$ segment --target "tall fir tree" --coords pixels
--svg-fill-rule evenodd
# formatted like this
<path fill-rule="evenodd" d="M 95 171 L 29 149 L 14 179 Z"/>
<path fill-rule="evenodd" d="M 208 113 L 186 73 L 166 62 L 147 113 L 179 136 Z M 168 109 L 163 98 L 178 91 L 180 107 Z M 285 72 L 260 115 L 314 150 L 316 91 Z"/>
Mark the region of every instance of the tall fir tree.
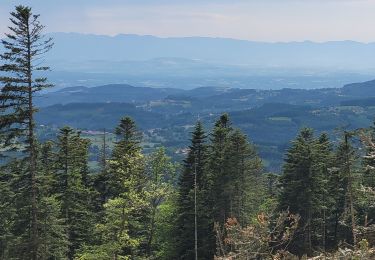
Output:
<path fill-rule="evenodd" d="M 0 57 L 3 62 L 0 69 L 3 73 L 0 77 L 0 82 L 3 83 L 0 94 L 0 135 L 3 142 L 0 144 L 7 149 L 18 149 L 22 146 L 27 162 L 27 169 L 22 174 L 26 175 L 24 185 L 25 185 L 21 190 L 26 191 L 23 196 L 23 200 L 30 200 L 23 205 L 29 208 L 30 217 L 22 216 L 26 219 L 30 219 L 30 224 L 25 226 L 25 233 L 30 234 L 28 243 L 29 259 L 37 260 L 38 254 L 39 239 L 38 232 L 38 198 L 37 175 L 37 143 L 35 135 L 35 125 L 34 114 L 36 110 L 34 106 L 33 98 L 37 92 L 51 86 L 47 83 L 47 79 L 42 77 L 35 77 L 35 72 L 47 70 L 49 68 L 40 66 L 40 59 L 42 55 L 52 48 L 52 40 L 49 38 L 44 38 L 42 33 L 44 26 L 39 23 L 39 15 L 33 15 L 30 7 L 19 5 L 15 9 L 11 14 L 10 20 L 12 25 L 8 27 L 11 32 L 6 34 L 6 38 L 1 41 L 4 47 L 5 51 Z"/>
<path fill-rule="evenodd" d="M 336 239 L 344 240 L 348 243 L 354 244 L 355 245 L 357 241 L 355 232 L 356 226 L 355 196 L 355 194 L 357 181 L 355 167 L 356 155 L 355 150 L 351 144 L 351 138 L 353 137 L 353 133 L 349 132 L 344 132 L 342 140 L 337 149 L 336 156 L 336 160 L 337 174 L 341 180 L 340 186 L 342 191 L 339 196 L 335 196 L 336 201 L 337 205 L 337 210 L 340 215 L 337 220 L 342 225 L 338 227 L 341 229 L 340 235 Z"/>
<path fill-rule="evenodd" d="M 141 152 L 141 148 L 140 143 L 142 138 L 141 134 L 138 130 L 134 120 L 129 117 L 125 117 L 120 120 L 120 122 L 115 131 L 117 137 L 117 141 L 113 149 L 110 161 L 108 164 L 108 181 L 107 186 L 108 186 L 106 198 L 114 198 L 126 191 L 125 187 L 123 185 L 124 181 L 132 174 L 139 174 L 139 172 L 132 173 L 128 171 L 131 169 L 126 166 L 131 164 L 131 160 L 134 158 L 139 158 Z M 142 181 L 141 179 L 138 181 Z"/>
<path fill-rule="evenodd" d="M 103 129 L 102 141 L 101 148 L 99 154 L 99 159 L 98 164 L 99 162 L 100 169 L 99 173 L 94 177 L 93 184 L 96 191 L 95 198 L 95 210 L 99 213 L 98 217 L 100 221 L 102 211 L 104 210 L 103 206 L 108 200 L 109 195 L 108 184 L 109 180 L 108 169 L 109 152 L 109 148 L 107 142 L 107 136 L 106 129 Z"/>
<path fill-rule="evenodd" d="M 306 253 L 311 255 L 313 248 L 313 215 L 320 211 L 316 208 L 315 201 L 314 187 L 318 184 L 314 182 L 318 179 L 314 170 L 314 148 L 315 142 L 312 129 L 304 128 L 293 142 L 287 153 L 283 169 L 283 174 L 280 179 L 281 190 L 279 198 L 279 210 L 288 210 L 294 214 L 299 214 L 301 218 L 299 223 L 300 227 L 291 249 L 296 253 L 301 254 Z"/>
<path fill-rule="evenodd" d="M 331 215 L 332 201 L 330 197 L 330 190 L 329 183 L 331 171 L 334 164 L 332 147 L 328 135 L 323 132 L 315 142 L 313 147 L 313 160 L 312 173 L 313 171 L 312 180 L 313 185 L 311 188 L 313 194 L 312 199 L 313 207 L 315 210 L 312 219 L 312 244 L 324 252 L 328 249 L 328 245 L 327 241 L 330 230 L 328 226 L 327 227 L 328 219 Z"/>
<path fill-rule="evenodd" d="M 212 202 L 213 210 L 213 215 L 214 221 L 223 224 L 225 223 L 227 218 L 230 217 L 230 191 L 227 186 L 230 178 L 230 166 L 229 157 L 227 153 L 229 142 L 229 137 L 233 129 L 232 129 L 228 114 L 224 114 L 216 121 L 210 137 L 211 141 L 209 149 L 209 165 L 210 177 L 212 180 L 212 184 L 211 191 L 209 195 Z"/>
<path fill-rule="evenodd" d="M 87 169 L 88 153 L 89 141 L 81 137 L 80 133 L 68 127 L 65 127 L 60 130 L 57 143 L 56 174 L 57 181 L 56 182 L 55 192 L 61 202 L 61 214 L 64 219 L 67 230 L 69 245 L 68 258 L 73 259 L 75 252 L 84 244 L 90 241 L 93 228 L 92 208 L 92 192 L 87 185 L 88 174 Z"/>
<path fill-rule="evenodd" d="M 265 197 L 265 192 L 262 173 L 263 169 L 262 162 L 258 156 L 253 146 L 248 142 L 247 138 L 240 130 L 236 129 L 230 134 L 227 155 L 230 170 L 229 171 L 229 178 L 227 179 L 226 188 L 229 192 L 228 194 L 230 203 L 229 213 L 231 217 L 235 217 L 242 225 L 246 225 L 250 223 L 251 219 L 255 217 L 263 200 Z"/>
<path fill-rule="evenodd" d="M 206 175 L 207 155 L 206 135 L 203 129 L 202 123 L 198 121 L 192 134 L 191 144 L 186 158 L 184 161 L 182 172 L 179 178 L 178 185 L 177 211 L 176 232 L 176 240 L 175 257 L 178 259 L 195 259 L 195 228 L 198 231 L 197 236 L 198 258 L 207 259 L 211 259 L 214 253 L 213 224 L 209 202 L 205 191 L 208 188 L 210 180 L 208 180 Z M 197 204 L 195 204 L 195 198 L 194 189 L 197 188 Z M 197 226 L 195 226 L 195 215 L 197 218 Z M 195 188 L 195 177 L 197 186 Z M 197 212 L 195 212 L 195 205 L 197 208 Z"/>
<path fill-rule="evenodd" d="M 130 117 L 125 117 L 120 120 L 119 126 L 115 129 L 118 139 L 113 149 L 111 158 L 108 162 L 108 193 L 109 203 L 111 199 L 120 199 L 127 204 L 130 209 L 125 215 L 129 220 L 128 226 L 130 238 L 138 237 L 138 246 L 123 248 L 124 251 L 128 250 L 133 255 L 144 255 L 146 250 L 147 244 L 146 233 L 148 221 L 146 216 L 148 211 L 147 207 L 146 198 L 147 176 L 145 168 L 145 158 L 141 151 L 142 149 L 140 145 L 141 139 L 141 133 L 139 132 L 135 123 Z"/>

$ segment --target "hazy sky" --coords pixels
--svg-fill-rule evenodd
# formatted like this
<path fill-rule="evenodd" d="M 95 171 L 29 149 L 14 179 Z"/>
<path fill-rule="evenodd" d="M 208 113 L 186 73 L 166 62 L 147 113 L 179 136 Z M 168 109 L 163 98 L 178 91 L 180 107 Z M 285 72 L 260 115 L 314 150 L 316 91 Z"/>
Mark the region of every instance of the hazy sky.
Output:
<path fill-rule="evenodd" d="M 46 25 L 49 32 L 77 32 L 113 35 L 122 33 L 145 34 L 167 37 L 172 36 L 204 36 L 223 37 L 262 41 L 299 41 L 310 40 L 317 41 L 340 40 L 352 40 L 366 42 L 375 42 L 375 0 L 28 0 L 13 1 L 9 0 L 0 0 L 0 33 L 3 34 L 8 23 L 8 14 L 16 4 L 22 3 L 32 6 L 35 13 L 40 13 L 42 22 Z"/>

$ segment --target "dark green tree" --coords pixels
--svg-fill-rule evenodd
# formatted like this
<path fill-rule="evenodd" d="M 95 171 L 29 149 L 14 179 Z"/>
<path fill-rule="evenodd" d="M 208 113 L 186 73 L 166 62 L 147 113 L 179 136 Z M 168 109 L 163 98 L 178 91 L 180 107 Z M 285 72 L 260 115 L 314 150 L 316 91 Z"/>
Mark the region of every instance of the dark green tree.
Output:
<path fill-rule="evenodd" d="M 357 177 L 357 173 L 355 169 L 356 157 L 356 152 L 351 143 L 351 138 L 353 137 L 353 133 L 349 132 L 344 132 L 342 140 L 337 149 L 336 153 L 335 164 L 337 173 L 335 173 L 336 181 L 338 178 L 340 182 L 331 184 L 337 186 L 341 192 L 334 195 L 335 203 L 334 207 L 337 212 L 337 219 L 334 221 L 340 223 L 335 224 L 336 238 L 336 244 L 341 240 L 345 240 L 348 243 L 357 244 L 355 231 L 356 227 L 356 211 L 355 207 L 356 193 L 356 189 L 358 182 Z"/>
<path fill-rule="evenodd" d="M 314 173 L 314 148 L 315 142 L 312 129 L 304 128 L 293 142 L 287 153 L 283 169 L 283 174 L 280 179 L 281 190 L 279 198 L 279 206 L 280 210 L 288 210 L 293 214 L 299 214 L 301 218 L 299 224 L 300 225 L 299 230 L 292 246 L 292 250 L 297 253 L 300 254 L 306 253 L 311 254 L 313 249 L 313 244 L 312 240 L 313 236 L 313 227 L 312 223 L 314 214 L 319 212 L 314 203 L 315 197 L 314 188 L 317 177 Z"/>
<path fill-rule="evenodd" d="M 63 127 L 59 132 L 57 144 L 56 172 L 57 184 L 55 191 L 61 204 L 61 215 L 64 219 L 67 230 L 69 245 L 68 258 L 73 259 L 75 252 L 85 243 L 89 243 L 93 231 L 92 204 L 92 191 L 87 185 L 88 174 L 87 169 L 88 153 L 89 141 L 81 137 L 80 133 L 68 127 Z"/>
<path fill-rule="evenodd" d="M 227 189 L 229 185 L 230 177 L 230 156 L 228 156 L 229 137 L 233 129 L 232 129 L 228 114 L 223 114 L 215 123 L 214 128 L 211 134 L 211 143 L 209 149 L 209 174 L 212 181 L 212 186 L 209 194 L 212 204 L 214 221 L 223 224 L 225 223 L 227 218 L 230 217 L 230 190 Z"/>
<path fill-rule="evenodd" d="M 133 173 L 127 171 L 127 165 L 131 165 L 132 158 L 138 158 L 141 152 L 141 148 L 140 144 L 141 140 L 141 134 L 138 130 L 134 120 L 129 117 L 125 117 L 121 119 L 119 124 L 115 131 L 117 137 L 117 141 L 113 149 L 111 157 L 111 162 L 108 166 L 108 170 L 107 187 L 106 192 L 109 193 L 105 195 L 107 199 L 117 197 L 125 191 L 126 191 L 123 184 L 125 180 L 129 177 L 128 175 Z M 141 178 L 139 181 L 142 182 Z"/>
<path fill-rule="evenodd" d="M 6 33 L 6 38 L 1 41 L 4 47 L 5 51 L 0 57 L 3 62 L 0 68 L 1 75 L 0 81 L 3 85 L 0 94 L 0 131 L 1 147 L 9 150 L 22 149 L 25 153 L 25 158 L 27 161 L 26 170 L 22 171 L 25 176 L 23 180 L 24 187 L 20 187 L 20 191 L 25 191 L 21 199 L 28 202 L 22 204 L 30 209 L 24 212 L 29 212 L 30 218 L 26 215 L 20 216 L 26 220 L 30 220 L 30 224 L 24 226 L 24 230 L 25 234 L 29 234 L 28 249 L 28 253 L 29 259 L 37 260 L 39 242 L 38 229 L 38 198 L 37 175 L 37 144 L 35 134 L 35 124 L 34 115 L 36 108 L 34 107 L 33 98 L 38 91 L 51 86 L 48 82 L 46 78 L 35 76 L 35 72 L 47 70 L 49 68 L 40 66 L 40 59 L 52 46 L 51 38 L 47 39 L 43 37 L 42 33 L 44 26 L 39 23 L 39 15 L 34 15 L 29 7 L 18 5 L 11 14 L 10 21 L 12 25 L 9 27 L 10 33 Z"/>
<path fill-rule="evenodd" d="M 312 180 L 313 186 L 311 187 L 313 195 L 312 198 L 313 207 L 315 211 L 312 218 L 312 244 L 315 245 L 325 252 L 330 245 L 327 242 L 331 229 L 328 225 L 328 220 L 332 213 L 332 207 L 333 201 L 330 195 L 331 194 L 329 182 L 331 176 L 332 168 L 334 165 L 332 146 L 327 134 L 323 132 L 319 137 L 312 148 L 313 152 Z"/>
<path fill-rule="evenodd" d="M 265 198 L 265 188 L 262 175 L 263 171 L 262 163 L 256 152 L 254 147 L 249 143 L 246 136 L 239 130 L 235 130 L 229 137 L 229 143 L 227 155 L 230 169 L 229 172 L 229 177 L 226 185 L 229 192 L 230 210 L 230 216 L 235 217 L 241 224 L 246 225 L 255 217 L 259 210 L 260 205 Z"/>
<path fill-rule="evenodd" d="M 175 257 L 179 259 L 195 259 L 195 230 L 197 227 L 197 236 L 198 258 L 209 259 L 213 257 L 215 243 L 212 237 L 213 233 L 213 222 L 211 218 L 210 202 L 208 197 L 204 197 L 206 194 L 204 190 L 208 188 L 209 182 L 206 178 L 207 152 L 206 135 L 203 129 L 202 123 L 198 121 L 192 134 L 191 144 L 186 158 L 184 161 L 182 172 L 179 178 L 178 187 L 176 233 L 175 237 L 176 239 Z M 197 187 L 197 215 L 195 212 L 195 176 Z M 195 213 L 197 216 L 197 226 L 195 226 Z"/>

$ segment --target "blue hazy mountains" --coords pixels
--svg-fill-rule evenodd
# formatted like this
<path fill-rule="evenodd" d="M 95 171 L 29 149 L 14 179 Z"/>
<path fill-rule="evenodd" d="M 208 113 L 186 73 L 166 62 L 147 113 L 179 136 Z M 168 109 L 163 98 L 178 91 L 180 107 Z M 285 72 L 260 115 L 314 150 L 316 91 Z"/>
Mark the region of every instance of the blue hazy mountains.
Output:
<path fill-rule="evenodd" d="M 374 78 L 375 43 L 367 44 L 347 41 L 339 42 L 316 43 L 312 42 L 266 43 L 230 39 L 199 37 L 175 38 L 162 38 L 151 36 L 127 35 L 108 36 L 90 35 L 74 33 L 52 33 L 55 45 L 51 52 L 46 56 L 47 61 L 53 70 L 48 76 L 59 88 L 83 85 L 88 87 L 109 84 L 126 84 L 147 87 L 167 87 L 188 89 L 211 86 L 265 89 L 298 88 L 309 89 L 313 88 L 338 87 L 351 82 L 365 81 Z"/>
<path fill-rule="evenodd" d="M 374 68 L 375 52 L 375 43 L 366 44 L 350 41 L 328 42 L 323 43 L 307 42 L 269 43 L 220 38 L 197 37 L 175 38 L 162 38 L 151 36 L 127 35 L 118 35 L 113 37 L 72 33 L 55 33 L 50 35 L 55 39 L 56 44 L 54 50 L 49 54 L 49 58 L 54 60 L 78 62 L 87 61 L 104 61 L 119 62 L 127 60 L 138 61 L 151 60 L 161 58 L 179 58 L 194 61 L 198 61 L 217 64 L 245 65 L 258 68 L 270 67 L 293 68 L 299 67 L 308 68 L 353 69 L 365 69 Z"/>

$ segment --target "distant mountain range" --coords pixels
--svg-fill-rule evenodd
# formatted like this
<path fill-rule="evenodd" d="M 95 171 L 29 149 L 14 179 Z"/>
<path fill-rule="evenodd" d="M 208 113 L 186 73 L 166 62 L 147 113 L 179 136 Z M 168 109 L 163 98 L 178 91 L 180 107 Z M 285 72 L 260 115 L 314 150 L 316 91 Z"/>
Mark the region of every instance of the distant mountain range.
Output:
<path fill-rule="evenodd" d="M 375 43 L 362 43 L 350 41 L 340 41 L 319 43 L 307 41 L 303 42 L 270 43 L 220 38 L 198 37 L 168 38 L 161 38 L 153 36 L 147 36 L 123 34 L 112 37 L 96 35 L 73 33 L 50 33 L 56 43 L 54 48 L 49 55 L 48 59 L 57 61 L 68 61 L 81 69 L 85 67 L 84 61 L 103 61 L 103 66 L 107 65 L 105 61 L 117 62 L 128 61 L 141 61 L 162 58 L 179 58 L 189 60 L 193 63 L 200 62 L 219 64 L 228 64 L 258 68 L 268 67 L 277 68 L 294 68 L 298 67 L 307 68 L 349 69 L 354 70 L 375 68 Z M 167 65 L 175 65 L 179 63 L 171 60 L 166 60 Z"/>
<path fill-rule="evenodd" d="M 197 87 L 214 86 L 265 89 L 298 88 L 310 89 L 315 88 L 339 87 L 347 83 L 370 80 L 375 77 L 375 43 L 368 44 L 349 41 L 319 43 L 311 42 L 266 43 L 231 39 L 200 37 L 170 38 L 163 38 L 151 36 L 129 35 L 105 36 L 74 33 L 51 33 L 55 43 L 54 48 L 46 56 L 46 64 L 50 65 L 52 70 L 47 77 L 60 89 L 64 87 L 83 85 L 89 87 L 107 84 L 129 84 L 134 86 L 193 89 Z"/>
<path fill-rule="evenodd" d="M 339 87 L 350 82 L 366 81 L 375 78 L 375 43 L 368 44 L 348 41 L 319 43 L 307 42 L 273 43 L 255 42 L 231 39 L 200 37 L 172 38 L 162 38 L 151 36 L 129 35 L 105 36 L 74 33 L 51 33 L 55 43 L 54 47 L 45 57 L 45 64 L 50 66 L 52 71 L 47 73 L 49 80 L 56 85 L 56 89 L 82 85 L 90 87 L 108 84 L 127 84 L 139 87 L 149 87 L 190 89 L 209 86 L 237 88 L 268 89 L 280 89 L 285 88 L 306 89 Z"/>

